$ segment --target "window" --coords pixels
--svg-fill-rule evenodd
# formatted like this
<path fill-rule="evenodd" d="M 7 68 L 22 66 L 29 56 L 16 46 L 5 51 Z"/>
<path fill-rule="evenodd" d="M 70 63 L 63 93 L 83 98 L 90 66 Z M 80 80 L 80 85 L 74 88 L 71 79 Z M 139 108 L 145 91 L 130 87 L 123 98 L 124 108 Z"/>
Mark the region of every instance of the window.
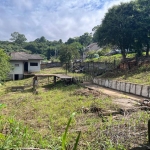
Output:
<path fill-rule="evenodd" d="M 19 64 L 15 64 L 15 67 L 19 67 Z"/>
<path fill-rule="evenodd" d="M 38 63 L 33 62 L 29 64 L 31 65 L 29 66 L 38 66 Z"/>

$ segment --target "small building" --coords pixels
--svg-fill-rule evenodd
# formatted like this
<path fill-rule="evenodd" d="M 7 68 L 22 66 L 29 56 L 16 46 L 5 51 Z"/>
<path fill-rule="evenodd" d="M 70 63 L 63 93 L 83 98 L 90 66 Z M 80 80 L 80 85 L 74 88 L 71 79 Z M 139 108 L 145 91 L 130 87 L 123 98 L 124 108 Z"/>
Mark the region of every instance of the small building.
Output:
<path fill-rule="evenodd" d="M 41 61 L 42 60 L 44 59 L 38 54 L 31 54 L 23 52 L 12 52 L 10 55 L 11 59 L 10 57 L 10 63 L 11 63 L 13 68 L 9 75 L 10 79 L 12 80 L 16 80 L 23 79 L 24 75 L 25 74 L 35 72 L 37 72 L 41 70 L 41 65 L 40 67 Z"/>

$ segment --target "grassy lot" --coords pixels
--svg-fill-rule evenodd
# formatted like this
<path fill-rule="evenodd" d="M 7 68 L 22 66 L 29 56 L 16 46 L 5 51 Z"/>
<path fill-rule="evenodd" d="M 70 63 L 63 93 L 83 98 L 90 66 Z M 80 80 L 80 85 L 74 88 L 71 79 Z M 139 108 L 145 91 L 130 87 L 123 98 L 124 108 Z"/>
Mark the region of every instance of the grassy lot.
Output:
<path fill-rule="evenodd" d="M 150 64 L 145 64 L 147 65 L 144 65 L 140 67 L 134 67 L 133 69 L 125 71 L 121 71 L 115 70 L 113 72 L 109 72 L 104 74 L 98 77 L 104 78 L 113 79 L 120 81 L 124 81 L 134 83 L 146 85 L 150 85 Z"/>
<path fill-rule="evenodd" d="M 89 59 L 85 60 L 88 61 L 101 62 L 106 62 L 104 61 L 108 62 L 112 62 L 113 63 L 115 59 L 117 62 L 120 62 L 122 58 L 122 55 L 120 54 L 114 54 L 116 55 L 106 56 L 101 56 L 98 58 Z M 130 53 L 132 54 L 127 54 L 126 58 L 127 56 L 127 58 L 131 58 L 135 57 L 135 53 Z M 143 55 L 145 55 L 144 52 Z"/>
<path fill-rule="evenodd" d="M 87 59 L 86 61 L 102 62 L 106 62 L 104 61 L 108 62 L 113 63 L 115 59 L 117 61 L 115 62 L 120 62 L 122 58 L 122 55 L 120 54 L 114 54 L 116 55 L 104 56 L 100 56 L 99 58 Z M 126 58 L 134 58 L 136 54 L 137 53 L 128 53 L 126 56 Z M 145 56 L 146 54 L 146 52 L 143 52 L 142 55 Z"/>
<path fill-rule="evenodd" d="M 32 82 L 32 78 L 22 80 L 18 81 L 10 81 L 6 83 L 0 87 L 0 149 L 17 149 L 24 147 L 28 147 L 47 148 L 55 150 L 59 150 L 63 148 L 61 146 L 62 140 L 62 136 L 64 132 L 69 118 L 72 113 L 76 111 L 76 114 L 72 121 L 67 134 L 67 139 L 66 144 L 68 149 L 72 149 L 79 131 L 81 131 L 81 136 L 78 149 L 82 150 L 86 149 L 91 150 L 105 149 L 110 150 L 119 150 L 127 149 L 130 147 L 134 147 L 139 144 L 143 144 L 147 139 L 147 133 L 144 132 L 141 139 L 137 136 L 133 138 L 134 133 L 146 130 L 147 125 L 147 121 L 150 116 L 147 112 L 144 111 L 136 112 L 131 115 L 123 117 L 122 115 L 115 116 L 111 116 L 106 117 L 100 114 L 100 112 L 107 112 L 108 110 L 115 111 L 119 111 L 119 107 L 112 103 L 112 98 L 107 95 L 103 93 L 98 92 L 92 93 L 92 91 L 85 89 L 79 85 L 74 84 L 70 85 L 66 85 L 59 80 L 55 86 L 53 83 L 48 83 L 47 78 L 39 78 L 39 86 L 37 90 L 39 94 L 32 94 L 32 86 L 30 86 Z M 7 91 L 6 89 L 11 86 L 24 85 L 24 83 L 28 85 L 23 92 L 18 91 L 16 92 Z M 54 68 L 44 70 L 40 73 L 62 73 L 66 72 L 62 69 Z M 77 76 L 86 76 L 83 74 L 71 74 Z M 130 130 L 130 134 L 125 133 Z M 123 137 L 119 134 L 121 133 Z M 117 136 L 118 138 L 114 137 Z"/>

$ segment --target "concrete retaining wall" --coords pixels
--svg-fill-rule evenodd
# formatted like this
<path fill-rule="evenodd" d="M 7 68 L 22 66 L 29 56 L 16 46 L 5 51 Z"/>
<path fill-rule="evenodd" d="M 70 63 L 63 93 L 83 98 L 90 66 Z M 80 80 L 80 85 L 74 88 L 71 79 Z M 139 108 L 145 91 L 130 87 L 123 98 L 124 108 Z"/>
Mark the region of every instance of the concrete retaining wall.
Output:
<path fill-rule="evenodd" d="M 145 97 L 150 98 L 150 86 L 144 85 L 142 85 L 131 83 L 119 81 L 106 79 L 102 79 L 95 78 L 93 79 L 93 83 L 94 83 L 101 86 L 109 88 L 120 91 L 133 94 Z"/>

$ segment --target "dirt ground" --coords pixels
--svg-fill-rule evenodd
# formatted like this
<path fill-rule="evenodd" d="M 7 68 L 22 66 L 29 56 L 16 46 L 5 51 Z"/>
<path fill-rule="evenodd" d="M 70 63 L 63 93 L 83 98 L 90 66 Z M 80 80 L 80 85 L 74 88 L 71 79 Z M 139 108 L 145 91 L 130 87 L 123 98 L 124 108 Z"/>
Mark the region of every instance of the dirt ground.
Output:
<path fill-rule="evenodd" d="M 114 103 L 118 105 L 119 105 L 120 108 L 125 109 L 129 109 L 127 108 L 131 109 L 136 107 L 140 105 L 140 103 L 146 98 L 139 96 L 134 95 L 126 93 L 125 93 L 118 91 L 107 88 L 102 87 L 91 83 L 85 82 L 86 83 L 82 83 L 82 86 L 86 87 L 86 88 L 91 90 L 92 91 L 96 91 L 104 94 L 108 96 L 111 96 Z"/>

